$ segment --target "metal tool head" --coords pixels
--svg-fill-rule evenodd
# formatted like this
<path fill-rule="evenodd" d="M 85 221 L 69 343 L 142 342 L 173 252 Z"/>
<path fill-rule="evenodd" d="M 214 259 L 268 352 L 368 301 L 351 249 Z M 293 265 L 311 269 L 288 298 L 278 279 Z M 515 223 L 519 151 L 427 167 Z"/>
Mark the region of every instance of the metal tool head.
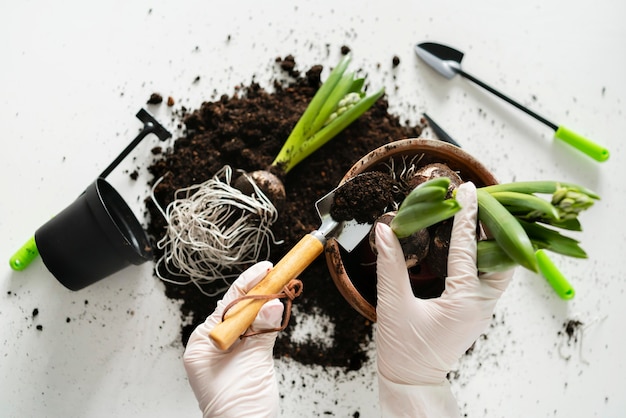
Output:
<path fill-rule="evenodd" d="M 341 185 L 330 192 L 316 202 L 315 206 L 322 223 L 317 232 L 321 234 L 326 238 L 335 238 L 340 245 L 348 252 L 351 252 L 370 232 L 372 225 L 371 223 L 360 223 L 354 220 L 344 221 L 335 221 L 330 214 L 336 192 L 344 185 Z"/>
<path fill-rule="evenodd" d="M 144 130 L 148 132 L 145 133 L 152 133 L 156 135 L 162 142 L 172 137 L 172 134 L 164 127 L 150 114 L 146 110 L 142 108 L 136 115 L 137 118 L 141 120 L 144 124 Z"/>
<path fill-rule="evenodd" d="M 449 134 L 425 113 L 422 114 L 424 118 L 435 134 L 441 141 L 447 142 L 458 147 L 461 145 L 455 141 Z"/>
<path fill-rule="evenodd" d="M 109 165 L 99 176 L 99 178 L 106 178 L 119 164 L 148 134 L 153 133 L 163 142 L 168 139 L 173 135 L 164 127 L 151 115 L 144 109 L 142 108 L 135 116 L 144 123 L 144 127 L 135 138 Z"/>
<path fill-rule="evenodd" d="M 457 50 L 448 46 L 441 44 L 429 42 L 423 42 L 415 46 L 415 51 L 417 55 L 439 73 L 448 79 L 451 79 L 461 71 L 461 64 L 464 54 Z"/>

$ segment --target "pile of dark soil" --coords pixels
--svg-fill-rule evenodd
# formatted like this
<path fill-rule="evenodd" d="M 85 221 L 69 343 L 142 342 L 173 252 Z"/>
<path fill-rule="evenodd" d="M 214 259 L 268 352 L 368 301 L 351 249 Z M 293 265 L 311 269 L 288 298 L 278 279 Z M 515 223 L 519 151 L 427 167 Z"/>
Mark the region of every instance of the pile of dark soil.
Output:
<path fill-rule="evenodd" d="M 183 136 L 176 139 L 172 148 L 165 151 L 155 150 L 156 159 L 149 169 L 155 180 L 164 177 L 155 190 L 155 196 L 163 207 L 173 200 L 175 190 L 205 181 L 225 165 L 248 171 L 267 169 L 320 84 L 321 66 L 317 64 L 303 73 L 297 70 L 295 60 L 291 56 L 277 60 L 277 72 L 271 93 L 254 82 L 237 88 L 232 96 L 223 95 L 218 101 L 203 103 L 199 109 L 191 111 L 181 110 L 185 128 Z M 388 103 L 385 95 L 358 120 L 285 176 L 286 204 L 273 228 L 276 239 L 285 243 L 272 246 L 270 259 L 275 263 L 306 234 L 318 228 L 320 223 L 314 204 L 320 198 L 337 186 L 344 174 L 358 159 L 379 146 L 400 139 L 419 136 L 423 126 L 411 126 L 388 112 Z M 298 320 L 298 315 L 292 316 L 291 325 L 279 335 L 275 348 L 275 357 L 290 357 L 302 363 L 341 367 L 350 370 L 358 370 L 367 358 L 362 346 L 371 336 L 372 324 L 355 311 L 342 297 L 333 283 L 322 255 L 300 277 L 304 284 L 304 294 L 295 301 L 300 312 L 327 316 L 335 326 L 332 347 L 316 342 L 314 336 L 311 341 L 296 343 L 290 339 L 290 330 Z M 185 345 L 190 334 L 214 309 L 219 298 L 208 298 L 192 285 L 184 286 L 165 283 L 167 297 L 183 300 L 181 314 L 191 322 L 182 329 L 182 340 Z M 155 241 L 163 236 L 167 224 L 151 201 L 147 203 L 151 219 L 148 230 Z M 156 257 L 162 256 L 156 249 Z"/>

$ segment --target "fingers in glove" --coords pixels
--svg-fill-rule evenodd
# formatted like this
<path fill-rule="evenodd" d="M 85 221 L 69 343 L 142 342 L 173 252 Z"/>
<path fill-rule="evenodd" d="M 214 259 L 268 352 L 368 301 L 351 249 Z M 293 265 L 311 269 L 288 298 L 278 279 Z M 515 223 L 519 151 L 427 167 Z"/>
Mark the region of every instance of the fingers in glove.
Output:
<path fill-rule="evenodd" d="M 461 206 L 461 210 L 455 214 L 453 226 L 450 241 L 450 245 L 448 257 L 448 276 L 452 277 L 461 276 L 476 276 L 476 247 L 477 249 L 476 236 L 477 214 L 478 209 L 476 193 L 476 189 L 473 183 L 467 182 L 458 187 L 456 194 L 456 198 Z"/>
<path fill-rule="evenodd" d="M 244 295 L 264 278 L 273 266 L 271 262 L 267 261 L 262 261 L 252 266 L 242 273 L 236 281 L 231 286 L 222 299 L 225 305 Z"/>
<path fill-rule="evenodd" d="M 231 286 L 225 294 L 223 298 L 219 301 L 215 310 L 209 318 L 214 318 L 216 323 L 220 321 L 225 307 L 236 299 L 243 296 L 264 278 L 273 266 L 271 262 L 267 261 L 264 261 L 257 263 L 242 273 L 239 277 Z"/>
<path fill-rule="evenodd" d="M 242 339 L 225 351 L 218 348 L 209 336 L 210 330 L 220 320 L 224 307 L 229 303 L 244 295 L 266 276 L 273 264 L 266 262 L 260 262 L 248 269 L 236 280 L 220 302 L 214 313 L 195 329 L 188 342 L 183 357 L 184 366 L 190 383 L 204 416 L 261 416 L 266 417 L 279 415 L 278 390 L 275 374 L 272 352 L 277 332 L 261 334 Z M 259 312 L 253 324 L 261 329 L 275 328 L 282 322 L 283 304 L 276 299 L 266 303 Z"/>
<path fill-rule="evenodd" d="M 381 223 L 377 223 L 375 232 L 376 246 L 378 252 L 377 259 L 377 287 L 378 299 L 390 304 L 403 303 L 414 298 L 411 288 L 403 252 L 399 242 L 396 236 L 388 225 Z"/>
<path fill-rule="evenodd" d="M 218 307 L 212 316 L 218 316 L 220 320 L 223 313 L 223 307 L 240 297 L 244 296 L 266 276 L 273 266 L 271 262 L 267 261 L 263 261 L 254 265 L 244 272 L 233 284 L 222 300 L 218 305 Z M 267 329 L 278 328 L 281 324 L 283 315 L 284 307 L 283 303 L 276 299 L 272 299 L 264 304 L 257 315 L 251 326 L 252 330 L 257 331 Z"/>
<path fill-rule="evenodd" d="M 501 293 L 505 291 L 509 284 L 513 276 L 515 269 L 511 269 L 504 271 L 500 272 L 496 272 L 484 273 L 480 275 L 480 280 L 486 285 L 496 290 Z"/>
<path fill-rule="evenodd" d="M 267 331 L 265 330 L 276 329 L 280 327 L 283 319 L 284 305 L 279 299 L 273 299 L 266 302 L 262 307 L 250 327 L 250 332 Z M 255 349 L 266 350 L 271 353 L 279 331 L 273 331 L 271 332 L 264 332 L 244 338 L 234 344 L 234 346 L 240 345 L 241 350 Z"/>
<path fill-rule="evenodd" d="M 284 309 L 284 305 L 279 299 L 272 299 L 264 304 L 251 326 L 252 331 L 258 331 L 277 328 L 281 326 Z"/>
<path fill-rule="evenodd" d="M 205 321 L 197 327 L 190 337 L 190 341 L 198 339 L 205 340 L 206 344 L 214 345 L 208 335 L 217 323 L 221 322 L 222 315 L 225 307 L 234 300 L 244 295 L 264 278 L 273 266 L 271 262 L 267 261 L 262 261 L 254 265 L 242 273 L 237 280 L 233 283 L 224 296 L 218 303 L 213 313 L 207 317 Z M 268 316 L 268 313 L 263 314 Z"/>

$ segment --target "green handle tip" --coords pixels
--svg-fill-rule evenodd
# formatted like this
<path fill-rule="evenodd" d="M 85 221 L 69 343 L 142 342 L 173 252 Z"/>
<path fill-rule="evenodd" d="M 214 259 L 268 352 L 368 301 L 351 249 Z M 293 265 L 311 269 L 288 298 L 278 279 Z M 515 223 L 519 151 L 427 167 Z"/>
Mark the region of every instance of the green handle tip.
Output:
<path fill-rule="evenodd" d="M 602 162 L 607 161 L 610 155 L 608 149 L 574 132 L 568 129 L 563 126 L 559 126 L 555 133 L 555 137 L 564 141 L 597 161 Z"/>
<path fill-rule="evenodd" d="M 564 276 L 548 256 L 544 250 L 539 250 L 535 253 L 540 272 L 557 294 L 560 297 L 565 300 L 572 299 L 575 295 L 575 290 Z"/>
<path fill-rule="evenodd" d="M 9 263 L 12 269 L 16 271 L 21 271 L 27 268 L 31 263 L 39 254 L 34 237 L 32 237 L 10 258 Z"/>

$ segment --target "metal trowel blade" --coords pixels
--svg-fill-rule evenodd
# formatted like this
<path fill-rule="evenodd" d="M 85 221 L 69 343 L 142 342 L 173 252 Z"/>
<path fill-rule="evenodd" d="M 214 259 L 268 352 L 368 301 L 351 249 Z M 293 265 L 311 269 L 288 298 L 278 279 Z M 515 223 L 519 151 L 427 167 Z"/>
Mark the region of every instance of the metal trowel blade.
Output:
<path fill-rule="evenodd" d="M 336 191 L 344 186 L 339 186 L 316 202 L 316 208 L 322 223 L 318 230 L 326 239 L 331 238 L 336 239 L 343 249 L 350 252 L 368 235 L 372 227 L 372 223 L 360 223 L 354 220 L 344 221 L 339 222 L 333 219 L 330 213 Z"/>
<path fill-rule="evenodd" d="M 423 42 L 415 46 L 415 51 L 417 55 L 435 70 L 446 78 L 451 79 L 461 71 L 461 62 L 464 55 L 462 52 L 450 47 L 446 45 L 430 42 Z"/>

